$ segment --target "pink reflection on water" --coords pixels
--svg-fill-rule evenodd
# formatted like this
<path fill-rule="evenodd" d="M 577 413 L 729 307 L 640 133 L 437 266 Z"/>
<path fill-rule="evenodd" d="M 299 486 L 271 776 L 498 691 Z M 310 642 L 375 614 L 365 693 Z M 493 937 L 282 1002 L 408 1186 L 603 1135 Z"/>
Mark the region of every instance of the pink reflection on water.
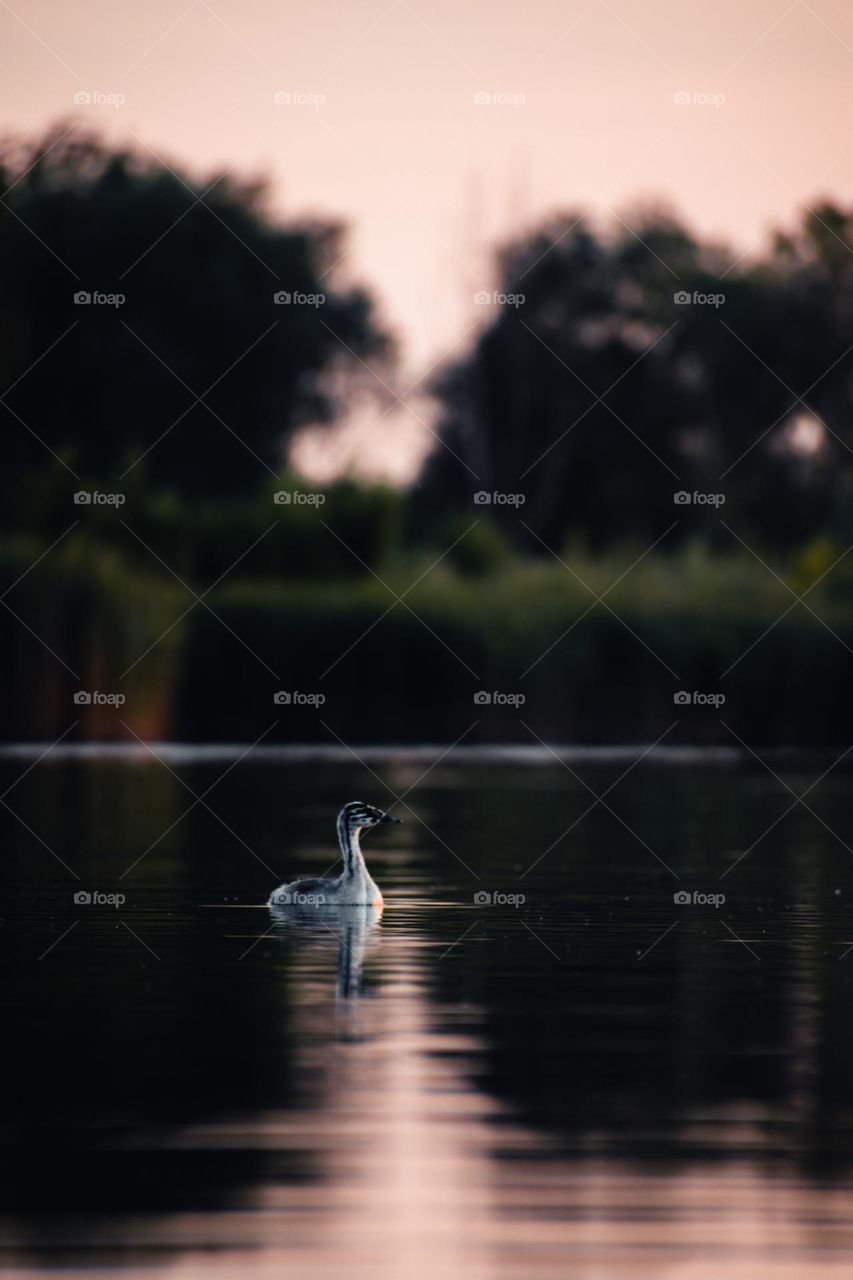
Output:
<path fill-rule="evenodd" d="M 309 1106 L 185 1130 L 171 1145 L 202 1150 L 310 1151 L 318 1161 L 320 1179 L 299 1183 L 269 1181 L 252 1187 L 230 1212 L 116 1220 L 112 1225 L 73 1222 L 61 1226 L 62 1259 L 78 1280 L 102 1280 L 103 1275 L 158 1275 L 177 1280 L 279 1280 L 323 1280 L 340 1277 L 391 1280 L 517 1280 L 522 1277 L 586 1280 L 800 1280 L 849 1277 L 853 1234 L 853 1188 L 808 1184 L 783 1168 L 770 1173 L 736 1152 L 769 1148 L 767 1117 L 751 1108 L 698 1116 L 683 1140 L 719 1144 L 720 1162 L 678 1171 L 649 1161 L 643 1169 L 607 1157 L 594 1133 L 569 1161 L 474 1084 L 484 1051 L 478 1036 L 454 1030 L 455 1012 L 428 999 L 423 949 L 432 944 L 389 931 L 370 930 L 358 940 L 368 966 L 376 959 L 384 976 L 378 990 L 346 1001 L 335 994 L 333 940 L 298 950 L 292 980 L 301 1074 L 311 1083 Z M 5 1273 L 20 1280 L 49 1274 L 22 1262 Z"/>

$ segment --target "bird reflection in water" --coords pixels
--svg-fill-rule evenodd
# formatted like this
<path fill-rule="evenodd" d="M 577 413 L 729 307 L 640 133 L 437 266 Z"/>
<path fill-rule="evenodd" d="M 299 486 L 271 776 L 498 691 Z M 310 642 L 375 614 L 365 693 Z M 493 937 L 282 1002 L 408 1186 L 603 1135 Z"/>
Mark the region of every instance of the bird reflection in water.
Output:
<path fill-rule="evenodd" d="M 336 991 L 339 998 L 350 999 L 360 994 L 363 964 L 370 940 L 376 933 L 383 909 L 381 905 L 303 904 L 270 905 L 276 925 L 282 930 L 301 930 L 316 937 L 331 933 L 339 942 Z"/>

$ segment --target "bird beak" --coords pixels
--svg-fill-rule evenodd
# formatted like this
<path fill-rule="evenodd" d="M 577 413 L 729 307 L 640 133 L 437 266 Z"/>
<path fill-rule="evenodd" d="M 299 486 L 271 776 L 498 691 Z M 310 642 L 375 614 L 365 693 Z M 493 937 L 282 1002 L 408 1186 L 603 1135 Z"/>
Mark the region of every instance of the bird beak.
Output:
<path fill-rule="evenodd" d="M 386 813 L 379 820 L 380 824 L 396 823 L 400 824 L 401 820 Z"/>

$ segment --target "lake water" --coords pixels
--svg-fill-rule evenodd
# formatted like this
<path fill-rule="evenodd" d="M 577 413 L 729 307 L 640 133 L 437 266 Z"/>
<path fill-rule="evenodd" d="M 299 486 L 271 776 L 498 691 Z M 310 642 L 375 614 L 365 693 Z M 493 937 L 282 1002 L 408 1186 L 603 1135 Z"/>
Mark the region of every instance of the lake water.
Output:
<path fill-rule="evenodd" d="M 561 763 L 546 751 L 423 751 L 317 752 L 174 748 L 59 749 L 37 763 L 38 748 L 0 754 L 4 820 L 2 1193 L 0 1255 L 7 1276 L 128 1276 L 516 1280 L 520 1277 L 706 1280 L 850 1276 L 853 1241 L 853 919 L 853 837 L 844 760 L 803 796 L 834 759 L 775 757 L 772 771 L 730 753 L 567 752 Z M 380 919 L 358 909 L 276 920 L 262 903 L 276 883 L 334 867 L 336 810 L 351 798 L 391 807 L 405 825 L 371 832 L 364 849 L 387 902 Z M 124 902 L 75 902 L 75 894 L 124 895 Z"/>

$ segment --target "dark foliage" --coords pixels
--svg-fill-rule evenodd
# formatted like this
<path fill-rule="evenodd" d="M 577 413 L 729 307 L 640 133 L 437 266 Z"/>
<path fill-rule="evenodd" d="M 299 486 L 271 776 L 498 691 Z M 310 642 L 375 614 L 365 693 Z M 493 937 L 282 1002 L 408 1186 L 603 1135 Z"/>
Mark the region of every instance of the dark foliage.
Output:
<path fill-rule="evenodd" d="M 0 155 L 0 179 L 6 194 L 0 206 L 0 383 L 3 389 L 2 463 L 7 476 L 42 476 L 51 463 L 45 444 L 81 477 L 114 483 L 136 462 L 144 482 L 188 496 L 251 493 L 280 465 L 284 444 L 298 425 L 332 418 L 348 374 L 360 376 L 359 358 L 387 359 L 390 343 L 376 324 L 370 297 L 361 290 L 342 292 L 332 286 L 331 268 L 343 252 L 341 227 L 326 223 L 278 226 L 267 212 L 263 184 L 245 184 L 224 173 L 201 183 L 142 153 L 114 150 L 97 136 L 64 125 L 33 144 L 7 143 Z M 123 297 L 123 302 L 74 302 L 80 294 Z M 290 304 L 275 304 L 275 294 L 290 294 Z M 321 305 L 295 300 L 322 295 Z"/>
<path fill-rule="evenodd" d="M 648 213 L 633 233 L 597 234 L 577 215 L 553 220 L 536 234 L 510 246 L 500 257 L 500 289 L 507 297 L 468 354 L 440 374 L 435 389 L 442 406 L 442 441 L 426 466 L 418 523 L 436 527 L 449 507 L 470 506 L 475 490 L 524 494 L 523 520 L 553 546 L 576 534 L 595 547 L 632 538 L 648 543 L 666 527 L 677 490 L 722 493 L 744 529 L 782 552 L 823 531 L 842 538 L 850 531 L 850 405 L 853 383 L 853 217 L 827 205 L 808 215 L 792 236 L 779 237 L 762 260 L 736 263 L 721 248 L 699 242 L 665 213 Z M 718 523 L 714 509 L 693 505 L 680 511 L 680 537 L 702 533 L 711 539 Z M 515 508 L 492 509 L 493 514 L 531 550 L 538 545 L 522 531 Z"/>

